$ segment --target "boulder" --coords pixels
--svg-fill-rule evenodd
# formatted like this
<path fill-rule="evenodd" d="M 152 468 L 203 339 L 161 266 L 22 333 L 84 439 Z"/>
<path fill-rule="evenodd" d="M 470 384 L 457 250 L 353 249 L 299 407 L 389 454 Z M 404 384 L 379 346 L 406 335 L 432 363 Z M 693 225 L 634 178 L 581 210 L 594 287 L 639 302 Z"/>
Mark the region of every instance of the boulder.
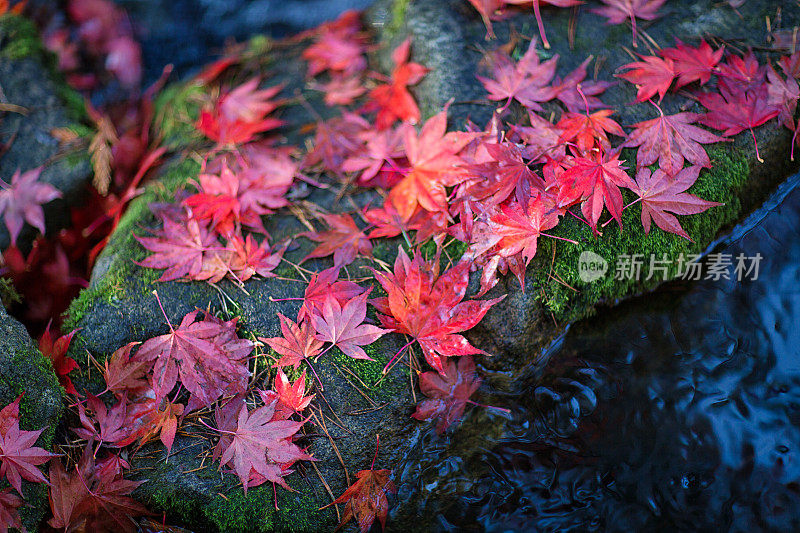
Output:
<path fill-rule="evenodd" d="M 324 402 L 316 403 L 303 442 L 319 461 L 298 468 L 286 481 L 298 492 L 277 491 L 277 512 L 271 486 L 250 489 L 246 497 L 231 474 L 221 475 L 209 457 L 214 434 L 190 417 L 181 431 L 168 459 L 161 444 L 145 446 L 132 457 L 135 478 L 148 480 L 136 492 L 145 503 L 192 528 L 205 530 L 310 531 L 329 528 L 337 521 L 333 508 L 318 510 L 345 490 L 357 470 L 368 467 L 374 451 L 374 434 L 382 436 L 377 467 L 393 469 L 397 481 L 414 483 L 417 471 L 409 450 L 429 442 L 430 428 L 409 418 L 417 392 L 408 387 L 409 375 L 397 369 L 381 380 L 381 368 L 403 342 L 392 334 L 369 348 L 376 363 L 356 362 L 333 351 L 314 367 L 325 385 Z M 639 212 L 631 208 L 623 214 L 624 231 L 610 224 L 596 240 L 585 226 L 567 217 L 552 233 L 581 243 L 576 247 L 544 241 L 529 269 L 524 293 L 514 277 L 504 279 L 486 297 L 508 294 L 468 336 L 473 344 L 495 355 L 478 362 L 485 368 L 502 371 L 523 366 L 539 372 L 545 360 L 542 350 L 572 322 L 591 315 L 596 307 L 652 289 L 659 280 L 616 281 L 611 274 L 590 283 L 580 280 L 577 261 L 582 251 L 592 251 L 612 265 L 621 254 L 667 254 L 669 258 L 709 251 L 718 237 L 759 204 L 790 171 L 789 134 L 772 123 L 756 130 L 765 164 L 757 163 L 748 132 L 708 150 L 715 167 L 705 171 L 690 192 L 725 205 L 681 221 L 692 242 L 654 228 L 646 237 L 640 229 Z M 286 263 L 275 270 L 279 277 L 245 282 L 243 290 L 232 283 L 156 282 L 161 273 L 136 265 L 146 254 L 132 236 L 155 223 L 148 204 L 173 200 L 175 192 L 197 175 L 200 166 L 190 155 L 198 140 L 188 137 L 198 108 L 187 95 L 203 90 L 189 82 L 168 88 L 159 108 L 174 111 L 161 125 L 177 152 L 160 179 L 132 204 L 97 263 L 90 285 L 71 306 L 69 325 L 82 328 L 72 343 L 73 355 L 87 351 L 100 361 L 126 342 L 143 340 L 169 331 L 152 292 L 156 289 L 172 324 L 198 306 L 226 317 L 240 316 L 241 335 L 270 337 L 279 334 L 277 312 L 294 317 L 299 302 L 273 300 L 303 296 L 302 273 Z M 475 77 L 480 59 L 479 47 L 488 47 L 482 22 L 468 3 L 460 0 L 379 1 L 366 17 L 388 51 L 409 34 L 413 40 L 414 60 L 434 69 L 415 91 L 425 115 L 430 116 L 452 99 L 451 124 L 460 128 L 467 117 L 482 125 L 489 117 L 493 106 L 468 103 L 486 97 Z M 764 44 L 767 32 L 758 26 L 775 3 L 754 0 L 746 4 L 745 22 L 710 0 L 695 2 L 674 0 L 666 16 L 647 27 L 647 32 L 664 47 L 677 35 L 687 42 L 700 35 L 713 34 L 758 46 Z M 630 30 L 624 26 L 604 27 L 581 10 L 572 50 L 566 36 L 569 12 L 545 10 L 545 23 L 555 52 L 562 54 L 558 75 L 565 75 L 592 53 L 606 57 L 599 77 L 611 80 L 614 69 L 630 60 L 618 50 L 630 44 Z M 280 60 L 268 83 L 287 83 L 286 95 L 303 88 L 305 68 L 296 49 L 282 49 L 257 56 L 262 72 L 270 71 L 272 61 Z M 499 436 L 503 431 L 502 416 L 476 408 L 456 431 L 457 438 L 435 443 L 444 458 L 457 447 L 469 446 L 471 434 Z M 654 116 L 646 106 L 627 106 L 634 98 L 633 87 L 621 83 L 609 90 L 603 100 L 615 106 L 618 122 L 628 125 Z M 264 220 L 274 243 L 307 229 L 291 214 L 285 211 Z M 494 26 L 502 43 L 513 26 L 531 35 L 536 29 L 532 14 L 523 14 Z M 339 201 L 333 193 L 316 190 L 305 199 L 331 211 L 352 211 L 352 203 Z M 291 106 L 281 117 L 295 127 L 314 121 L 301 106 Z M 299 239 L 285 257 L 296 265 L 313 246 L 307 239 Z M 397 240 L 376 245 L 375 255 L 388 263 L 394 258 Z M 666 112 L 692 107 L 692 101 L 669 95 L 662 104 Z M 375 192 L 359 191 L 351 196 L 356 206 L 377 201 Z M 313 272 L 331 266 L 328 260 L 314 260 L 303 265 Z M 75 380 L 78 386 L 99 391 L 103 387 L 85 377 Z M 285 135 L 299 147 L 303 144 L 299 131 L 288 129 Z M 409 527 L 400 497 L 398 530 Z M 514 386 L 498 378 L 489 385 L 500 392 Z M 347 268 L 350 276 L 362 278 L 361 262 Z M 312 107 L 323 110 L 316 94 L 307 95 Z M 787 0 L 783 20 L 795 17 Z M 477 272 L 470 287 L 477 289 Z M 211 424 L 208 414 L 198 415 Z"/>
<path fill-rule="evenodd" d="M 63 408 L 61 399 L 62 391 L 49 359 L 42 355 L 22 324 L 10 317 L 0 305 L 0 409 L 14 401 L 20 394 L 24 394 L 20 404 L 20 428 L 29 431 L 45 429 L 37 441 L 36 446 L 51 449 L 57 425 Z M 23 491 L 27 505 L 19 510 L 24 524 L 30 531 L 36 531 L 39 523 L 49 509 L 46 485 L 23 482 Z M 5 488 L 5 481 L 1 487 Z"/>
<path fill-rule="evenodd" d="M 49 203 L 44 207 L 47 233 L 54 232 L 70 224 L 67 207 L 78 204 L 85 198 L 86 188 L 92 176 L 91 167 L 85 145 L 63 146 L 52 130 L 68 128 L 78 135 L 89 131 L 81 122 L 87 120 L 82 98 L 68 87 L 56 67 L 55 58 L 44 49 L 36 29 L 30 20 L 13 14 L 0 15 L 0 84 L 2 88 L 3 102 L 23 107 L 22 113 L 6 112 L 0 114 L 0 143 L 7 144 L 8 148 L 0 159 L 0 177 L 8 183 L 16 170 L 24 172 L 44 165 L 40 180 L 53 186 L 62 193 L 62 197 Z M 19 238 L 19 245 L 24 249 L 29 246 L 38 231 L 26 224 Z M 5 225 L 0 224 L 0 250 L 6 249 L 11 242 Z"/>

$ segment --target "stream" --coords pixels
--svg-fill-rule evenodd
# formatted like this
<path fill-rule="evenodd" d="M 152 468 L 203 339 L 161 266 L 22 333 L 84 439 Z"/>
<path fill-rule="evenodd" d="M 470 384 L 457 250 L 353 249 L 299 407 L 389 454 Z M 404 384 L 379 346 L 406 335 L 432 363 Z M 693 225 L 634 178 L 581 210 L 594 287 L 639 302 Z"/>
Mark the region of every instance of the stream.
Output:
<path fill-rule="evenodd" d="M 677 281 L 613 308 L 600 308 L 596 317 L 574 325 L 551 349 L 544 369 L 521 368 L 515 375 L 488 375 L 487 382 L 500 384 L 478 399 L 513 410 L 508 419 L 474 407 L 461 427 L 443 438 L 430 431 L 422 435 L 399 475 L 399 506 L 392 521 L 399 531 L 412 514 L 425 519 L 430 529 L 441 531 L 673 531 L 677 530 L 790 531 L 800 528 L 800 256 L 800 174 L 789 179 L 768 204 L 743 223 L 715 251 L 734 255 L 763 255 L 757 280 Z"/>

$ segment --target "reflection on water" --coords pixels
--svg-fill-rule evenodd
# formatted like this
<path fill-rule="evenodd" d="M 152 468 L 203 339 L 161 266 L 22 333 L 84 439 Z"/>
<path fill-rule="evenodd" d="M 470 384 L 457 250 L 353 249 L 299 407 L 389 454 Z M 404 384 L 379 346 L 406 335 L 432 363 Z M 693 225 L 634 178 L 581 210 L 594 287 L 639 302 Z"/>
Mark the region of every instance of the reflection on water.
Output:
<path fill-rule="evenodd" d="M 722 250 L 726 253 L 764 256 L 758 281 L 678 282 L 617 308 L 601 310 L 598 317 L 575 326 L 554 350 L 544 373 L 521 370 L 517 376 L 491 375 L 487 381 L 494 386 L 489 403 L 513 408 L 509 419 L 474 409 L 462 427 L 444 439 L 426 431 L 400 474 L 400 501 L 392 524 L 403 530 L 415 514 L 433 529 L 490 531 L 637 530 L 800 530 L 800 241 L 800 190 L 795 190 L 765 218 Z"/>

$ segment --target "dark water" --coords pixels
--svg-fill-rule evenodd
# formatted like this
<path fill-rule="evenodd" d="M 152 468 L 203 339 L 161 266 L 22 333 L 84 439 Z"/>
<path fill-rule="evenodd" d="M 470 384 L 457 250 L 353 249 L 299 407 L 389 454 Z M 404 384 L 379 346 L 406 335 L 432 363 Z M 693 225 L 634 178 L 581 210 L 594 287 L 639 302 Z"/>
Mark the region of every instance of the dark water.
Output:
<path fill-rule="evenodd" d="M 277 38 L 295 34 L 318 25 L 325 21 L 334 19 L 342 12 L 348 9 L 365 9 L 374 0 L 114 0 L 127 10 L 143 46 L 146 84 L 158 78 L 164 65 L 172 62 L 179 77 L 198 71 L 205 64 L 217 57 L 226 42 L 235 40 L 241 42 L 255 34 L 265 34 Z"/>
<path fill-rule="evenodd" d="M 759 222 L 752 219 L 738 229 L 739 235 L 720 250 L 725 253 L 764 256 L 757 281 L 673 282 L 656 292 L 613 309 L 601 310 L 599 316 L 573 327 L 551 351 L 549 363 L 542 373 L 523 368 L 515 375 L 490 375 L 496 391 L 484 396 L 492 404 L 512 408 L 513 414 L 506 420 L 475 408 L 461 429 L 444 438 L 424 434 L 401 475 L 400 508 L 395 517 L 398 530 L 415 515 L 426 518 L 426 529 L 492 531 L 660 531 L 689 530 L 726 531 L 800 531 L 800 189 L 793 191 Z"/>

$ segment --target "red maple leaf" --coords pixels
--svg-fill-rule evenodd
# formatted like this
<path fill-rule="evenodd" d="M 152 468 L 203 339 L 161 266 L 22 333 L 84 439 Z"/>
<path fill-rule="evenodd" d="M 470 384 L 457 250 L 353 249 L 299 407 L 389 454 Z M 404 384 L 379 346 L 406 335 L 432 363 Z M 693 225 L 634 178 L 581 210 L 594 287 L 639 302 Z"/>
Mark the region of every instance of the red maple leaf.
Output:
<path fill-rule="evenodd" d="M 254 78 L 218 98 L 210 109 L 206 108 L 202 110 L 196 127 L 208 138 L 215 141 L 221 146 L 229 146 L 247 143 L 257 134 L 284 125 L 284 121 L 274 118 L 268 118 L 267 115 L 280 106 L 282 102 L 269 100 L 282 91 L 282 85 L 262 90 L 257 89 L 260 80 Z"/>
<path fill-rule="evenodd" d="M 77 330 L 74 330 L 68 334 L 61 336 L 54 340 L 50 330 L 51 323 L 48 323 L 47 328 L 40 338 L 39 343 L 39 350 L 52 361 L 54 369 L 59 379 L 60 384 L 63 386 L 67 393 L 78 395 L 68 374 L 73 371 L 79 369 L 79 366 L 75 360 L 66 356 L 72 339 Z"/>
<path fill-rule="evenodd" d="M 343 162 L 341 167 L 344 172 L 358 172 L 358 185 L 367 186 L 374 186 L 373 180 L 378 176 L 381 171 L 393 171 L 399 178 L 403 177 L 399 173 L 398 161 L 405 158 L 402 146 L 404 132 L 408 125 L 404 123 L 395 129 L 388 129 L 380 131 L 367 131 L 361 136 L 365 142 L 362 150 L 347 157 Z M 395 183 L 391 183 L 388 189 Z"/>
<path fill-rule="evenodd" d="M 145 390 L 149 387 L 146 375 L 148 363 L 131 357 L 131 350 L 140 343 L 135 342 L 131 342 L 115 351 L 104 363 L 104 377 L 106 384 L 107 390 L 111 391 L 116 394 L 120 394 L 126 392 L 136 393 Z"/>
<path fill-rule="evenodd" d="M 355 260 L 356 255 L 371 256 L 372 250 L 372 245 L 368 237 L 357 227 L 350 214 L 320 214 L 319 217 L 323 219 L 330 229 L 323 231 L 310 231 L 297 235 L 321 243 L 300 262 L 313 258 L 324 257 L 332 254 L 335 267 L 345 266 Z"/>
<path fill-rule="evenodd" d="M 633 191 L 641 198 L 642 206 L 641 220 L 646 234 L 650 231 L 652 219 L 658 227 L 665 231 L 677 234 L 687 239 L 691 240 L 674 215 L 690 215 L 700 213 L 711 207 L 724 205 L 718 202 L 706 201 L 696 196 L 685 192 L 696 181 L 700 171 L 700 166 L 693 166 L 682 169 L 672 177 L 660 169 L 651 172 L 647 167 L 639 169 Z"/>
<path fill-rule="evenodd" d="M 720 61 L 724 51 L 724 47 L 714 51 L 705 40 L 701 40 L 700 45 L 696 47 L 687 46 L 677 38 L 676 47 L 662 49 L 660 53 L 662 57 L 672 59 L 674 70 L 678 77 L 676 84 L 676 89 L 695 81 L 699 81 L 701 85 L 708 82 L 712 73 L 716 71 L 716 66 Z"/>
<path fill-rule="evenodd" d="M 113 407 L 109 409 L 101 399 L 91 394 L 87 394 L 87 404 L 93 415 L 88 417 L 83 402 L 78 403 L 79 418 L 82 428 L 71 428 L 78 437 L 88 440 L 97 440 L 101 443 L 115 444 L 127 437 L 129 433 L 129 429 L 125 422 L 128 404 L 127 397 L 123 395 Z"/>
<path fill-rule="evenodd" d="M 329 107 L 346 106 L 352 103 L 359 97 L 363 95 L 367 90 L 360 76 L 345 77 L 341 76 L 333 76 L 329 82 L 322 84 L 319 88 L 324 94 L 323 100 Z"/>
<path fill-rule="evenodd" d="M 317 41 L 304 50 L 302 56 L 309 63 L 307 77 L 313 77 L 327 70 L 332 74 L 354 75 L 364 70 L 367 65 L 364 55 L 365 47 L 363 40 L 359 34 L 361 27 L 358 12 L 350 10 L 344 13 L 335 21 L 324 24 L 315 30 Z"/>
<path fill-rule="evenodd" d="M 38 181 L 43 167 L 38 167 L 20 174 L 19 168 L 12 176 L 10 184 L 0 179 L 0 210 L 9 233 L 12 246 L 16 246 L 16 240 L 25 222 L 36 228 L 44 235 L 45 229 L 44 213 L 41 206 L 61 196 L 61 192 L 49 184 Z"/>
<path fill-rule="evenodd" d="M 21 483 L 22 479 L 32 482 L 41 483 L 47 483 L 47 479 L 37 466 L 45 463 L 57 455 L 34 445 L 45 428 L 35 431 L 28 431 L 19 429 L 19 404 L 22 394 L 15 401 L 4 407 L 0 413 L 0 479 L 5 477 L 14 489 L 21 495 L 23 495 Z"/>
<path fill-rule="evenodd" d="M 312 315 L 311 322 L 317 334 L 317 340 L 331 343 L 339 348 L 344 354 L 356 359 L 372 360 L 361 347 L 372 343 L 385 334 L 391 331 L 372 325 L 363 323 L 366 316 L 368 292 L 365 292 L 342 305 L 333 297 L 326 298 L 320 310 Z"/>
<path fill-rule="evenodd" d="M 373 302 L 381 314 L 379 318 L 383 326 L 399 333 L 409 335 L 420 344 L 426 360 L 436 371 L 445 372 L 441 358 L 486 353 L 470 344 L 460 333 L 477 325 L 489 309 L 505 297 L 482 301 L 476 300 L 462 301 L 465 297 L 469 274 L 469 263 L 458 263 L 438 277 L 438 265 L 424 261 L 418 252 L 411 260 L 401 247 L 391 273 L 374 271 L 376 278 L 389 295 Z"/>
<path fill-rule="evenodd" d="M 11 488 L 0 491 L 0 533 L 7 533 L 9 527 L 18 529 L 20 531 L 25 531 L 21 518 L 17 510 L 23 504 L 23 500 L 19 497 L 11 492 Z"/>
<path fill-rule="evenodd" d="M 53 517 L 47 522 L 51 527 L 71 531 L 118 531 L 124 533 L 135 533 L 138 529 L 132 518 L 150 514 L 146 508 L 128 496 L 143 482 L 123 479 L 120 469 L 104 467 L 101 463 L 95 463 L 91 441 L 85 448 L 82 458 L 74 470 L 67 472 L 59 459 L 54 460 L 50 469 L 51 486 L 49 496 Z"/>
<path fill-rule="evenodd" d="M 720 79 L 718 86 L 720 93 L 706 93 L 697 95 L 699 102 L 710 111 L 700 119 L 700 123 L 719 130 L 724 130 L 723 135 L 727 137 L 734 135 L 746 129 L 750 130 L 755 146 L 757 159 L 762 162 L 754 132 L 754 128 L 779 115 L 781 108 L 769 102 L 768 89 L 764 83 L 745 91 Z"/>
<path fill-rule="evenodd" d="M 324 168 L 337 174 L 342 172 L 342 165 L 345 160 L 361 152 L 363 144 L 363 137 L 365 133 L 371 131 L 371 124 L 358 114 L 350 112 L 345 112 L 340 115 L 324 121 L 318 121 L 316 125 L 316 131 L 312 149 L 307 154 L 303 162 L 304 167 L 311 167 L 321 163 Z"/>
<path fill-rule="evenodd" d="M 601 154 L 597 154 L 594 158 L 575 157 L 573 165 L 562 174 L 560 180 L 563 185 L 558 192 L 558 205 L 564 207 L 570 205 L 579 200 L 583 202 L 581 208 L 585 218 L 596 232 L 596 227 L 605 205 L 615 220 L 621 225 L 621 216 L 623 201 L 619 186 L 631 188 L 635 185 L 622 166 L 616 155 L 609 158 L 605 157 Z"/>
<path fill-rule="evenodd" d="M 643 61 L 632 62 L 622 66 L 621 69 L 630 69 L 629 71 L 618 76 L 638 86 L 637 97 L 637 101 L 643 102 L 649 99 L 657 93 L 659 94 L 659 103 L 669 88 L 676 74 L 672 60 L 668 58 L 664 59 L 654 56 L 639 56 Z"/>
<path fill-rule="evenodd" d="M 125 420 L 125 424 L 128 429 L 128 436 L 117 443 L 121 448 L 138 440 L 140 446 L 158 436 L 166 448 L 168 456 L 173 445 L 178 425 L 178 418 L 183 414 L 185 406 L 178 403 L 165 402 L 164 406 L 153 397 L 148 397 L 143 400 L 130 405 Z M 151 396 L 155 395 L 150 391 Z"/>
<path fill-rule="evenodd" d="M 502 8 L 507 4 L 506 0 L 468 0 L 473 7 L 477 10 L 487 30 L 487 37 L 493 39 L 495 38 L 492 24 L 492 20 L 499 20 Z"/>
<path fill-rule="evenodd" d="M 411 128 L 405 131 L 404 145 L 410 166 L 409 171 L 400 183 L 391 190 L 388 197 L 404 220 L 409 220 L 414 213 L 418 205 L 430 212 L 447 211 L 447 200 L 446 187 L 455 185 L 464 179 L 465 173 L 462 159 L 457 155 L 475 135 L 469 133 L 457 132 L 447 133 L 447 111 L 443 110 L 427 121 L 423 126 L 418 136 Z"/>
<path fill-rule="evenodd" d="M 441 434 L 445 432 L 449 426 L 461 418 L 471 395 L 480 387 L 481 381 L 475 372 L 474 360 L 469 355 L 459 359 L 458 363 L 446 361 L 446 373 L 444 377 L 437 372 L 424 372 L 419 375 L 419 382 L 422 393 L 429 398 L 418 403 L 412 417 L 421 421 L 437 418 L 438 422 L 436 427 L 437 433 Z"/>
<path fill-rule="evenodd" d="M 273 270 L 280 264 L 285 248 L 270 247 L 266 238 L 260 245 L 252 235 L 248 234 L 244 239 L 239 235 L 234 235 L 227 245 L 227 249 L 231 252 L 227 267 L 236 279 L 240 281 L 246 281 L 256 274 L 264 278 L 275 277 Z"/>
<path fill-rule="evenodd" d="M 486 222 L 476 224 L 471 251 L 477 255 L 491 250 L 501 256 L 507 258 L 521 253 L 527 265 L 536 254 L 538 238 L 543 232 L 556 226 L 563 211 L 554 207 L 553 202 L 539 195 L 527 198 L 524 204 L 515 202 L 500 206 L 499 210 L 491 214 Z M 524 279 L 520 281 L 524 290 Z"/>
<path fill-rule="evenodd" d="M 531 190 L 544 185 L 540 179 L 531 171 L 523 157 L 522 150 L 516 144 L 508 143 L 485 143 L 483 147 L 492 159 L 488 162 L 469 166 L 470 170 L 476 174 L 477 178 L 466 185 L 463 194 L 474 200 L 481 200 L 486 207 L 500 204 L 513 194 L 517 200 L 530 196 Z"/>
<path fill-rule="evenodd" d="M 637 154 L 637 168 L 651 165 L 658 161 L 660 168 L 667 173 L 674 173 L 683 168 L 685 160 L 701 167 L 711 168 L 710 159 L 701 144 L 722 142 L 727 140 L 692 124 L 702 117 L 698 114 L 685 112 L 665 116 L 659 106 L 655 106 L 659 109 L 659 117 L 634 124 L 634 130 L 622 146 L 629 147 L 639 147 Z"/>
<path fill-rule="evenodd" d="M 166 269 L 158 281 L 169 281 L 183 278 L 188 279 L 207 279 L 209 275 L 203 275 L 203 262 L 208 251 L 222 248 L 216 237 L 194 219 L 179 221 L 173 220 L 169 217 L 162 217 L 163 228 L 154 232 L 154 237 L 141 237 L 134 235 L 137 241 L 146 249 L 154 253 L 136 264 L 147 268 Z"/>
<path fill-rule="evenodd" d="M 730 86 L 736 89 L 743 90 L 750 89 L 761 85 L 765 79 L 766 71 L 766 66 L 760 65 L 754 53 L 750 50 L 743 58 L 737 55 L 729 55 L 725 63 L 718 65 L 717 74 L 722 77 L 739 82 Z"/>
<path fill-rule="evenodd" d="M 575 142 L 579 151 L 585 154 L 591 152 L 593 148 L 597 147 L 607 151 L 611 148 L 607 133 L 622 137 L 626 136 L 620 125 L 609 117 L 613 114 L 614 110 L 601 110 L 591 114 L 572 113 L 568 112 L 563 114 L 561 119 L 555 126 L 563 130 L 559 140 L 563 142 Z"/>
<path fill-rule="evenodd" d="M 488 57 L 492 72 L 493 78 L 477 76 L 488 92 L 488 98 L 493 101 L 500 101 L 505 100 L 504 109 L 515 99 L 529 109 L 540 111 L 542 107 L 538 104 L 552 99 L 556 93 L 555 89 L 548 85 L 554 76 L 559 56 L 555 55 L 550 59 L 541 64 L 537 53 L 535 41 L 531 41 L 528 49 L 521 59 L 516 63 L 506 54 L 499 51 L 494 52 Z"/>
<path fill-rule="evenodd" d="M 521 142 L 524 156 L 536 162 L 542 162 L 548 154 L 551 158 L 561 159 L 565 153 L 564 144 L 559 141 L 561 131 L 550 122 L 540 117 L 533 112 L 529 112 L 530 126 L 523 126 L 516 124 L 510 125 L 509 139 L 515 142 Z"/>
<path fill-rule="evenodd" d="M 374 470 L 374 465 L 378 450 L 376 445 L 375 456 L 369 469 L 359 471 L 356 475 L 358 479 L 339 497 L 326 507 L 339 503 L 347 503 L 337 531 L 354 517 L 359 526 L 361 533 L 368 533 L 377 517 L 380 522 L 382 529 L 384 529 L 389 507 L 387 495 L 398 491 L 390 478 L 392 472 L 386 469 Z"/>
<path fill-rule="evenodd" d="M 552 86 L 555 92 L 554 97 L 562 102 L 570 112 L 577 113 L 585 110 L 589 111 L 605 107 L 604 103 L 596 97 L 614 84 L 610 82 L 600 81 L 584 81 L 587 75 L 586 68 L 593 57 L 589 57 L 563 79 L 556 77 L 553 81 Z"/>
<path fill-rule="evenodd" d="M 335 298 L 341 306 L 345 305 L 348 301 L 364 292 L 364 288 L 351 281 L 338 279 L 340 267 L 332 267 L 313 274 L 305 291 L 303 304 L 298 313 L 298 321 L 304 320 L 308 321 L 314 313 L 321 314 L 324 302 L 330 297 Z"/>
<path fill-rule="evenodd" d="M 281 325 L 282 336 L 270 338 L 259 337 L 260 341 L 264 342 L 277 353 L 282 356 L 273 366 L 279 367 L 284 366 L 292 366 L 296 368 L 305 360 L 321 354 L 323 343 L 315 338 L 315 333 L 308 320 L 296 324 L 282 314 L 278 313 Z"/>
<path fill-rule="evenodd" d="M 411 39 L 407 38 L 404 42 L 393 51 L 392 56 L 395 66 L 388 84 L 379 85 L 370 91 L 369 96 L 371 101 L 365 106 L 365 110 L 372 111 L 377 109 L 376 126 L 379 131 L 390 127 L 397 120 L 416 124 L 420 119 L 419 109 L 414 98 L 408 90 L 408 86 L 412 86 L 420 82 L 429 69 L 417 63 L 409 62 Z"/>
<path fill-rule="evenodd" d="M 152 378 L 153 388 L 159 402 L 171 391 L 179 377 L 184 387 L 203 405 L 209 405 L 224 394 L 244 391 L 249 374 L 245 361 L 254 347 L 250 341 L 236 337 L 236 318 L 225 322 L 206 313 L 202 320 L 198 320 L 198 310 L 186 315 L 176 329 L 169 323 L 170 333 L 149 339 L 142 344 L 136 355 L 137 360 L 155 361 Z"/>
<path fill-rule="evenodd" d="M 779 63 L 785 74 L 794 78 L 800 79 L 800 50 L 796 50 L 791 56 L 784 56 L 780 58 Z"/>
<path fill-rule="evenodd" d="M 280 367 L 277 372 L 274 384 L 274 391 L 277 395 L 280 406 L 287 409 L 292 413 L 298 413 L 308 407 L 315 395 L 304 396 L 306 385 L 306 375 L 304 371 L 294 383 L 290 382 Z"/>
<path fill-rule="evenodd" d="M 629 19 L 632 25 L 633 43 L 633 47 L 637 47 L 637 33 L 636 18 L 647 20 L 655 20 L 659 15 L 657 12 L 667 0 L 600 0 L 606 5 L 602 7 L 592 9 L 591 11 L 607 18 L 609 24 L 620 24 Z"/>
<path fill-rule="evenodd" d="M 288 488 L 282 476 L 281 464 L 290 464 L 299 460 L 307 460 L 311 457 L 290 441 L 304 423 L 287 420 L 273 420 L 276 404 L 276 400 L 249 413 L 246 405 L 242 405 L 238 414 L 236 429 L 227 433 L 231 435 L 230 443 L 222 454 L 220 461 L 222 465 L 230 465 L 243 484 L 246 494 L 252 470 L 269 480 Z"/>

